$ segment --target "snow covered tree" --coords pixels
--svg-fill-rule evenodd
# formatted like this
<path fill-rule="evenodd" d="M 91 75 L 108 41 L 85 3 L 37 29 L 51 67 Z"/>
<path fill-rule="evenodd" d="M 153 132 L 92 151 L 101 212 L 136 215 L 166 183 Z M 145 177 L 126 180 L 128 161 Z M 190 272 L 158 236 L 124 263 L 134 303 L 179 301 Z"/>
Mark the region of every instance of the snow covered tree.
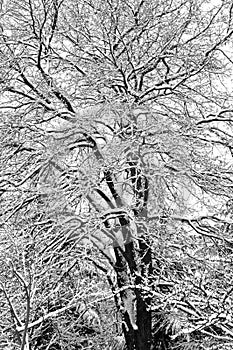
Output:
<path fill-rule="evenodd" d="M 0 179 L 1 209 L 1 302 L 3 306 L 0 342 L 11 349 L 82 349 L 86 347 L 113 349 L 122 346 L 129 350 L 171 349 L 191 349 L 217 345 L 220 350 L 233 342 L 232 301 L 232 160 L 232 89 L 230 84 L 232 71 L 232 2 L 199 0 L 182 1 L 64 0 L 4 0 L 1 6 L 1 35 L 0 39 L 1 71 L 1 132 Z M 125 344 L 117 342 L 123 334 Z"/>

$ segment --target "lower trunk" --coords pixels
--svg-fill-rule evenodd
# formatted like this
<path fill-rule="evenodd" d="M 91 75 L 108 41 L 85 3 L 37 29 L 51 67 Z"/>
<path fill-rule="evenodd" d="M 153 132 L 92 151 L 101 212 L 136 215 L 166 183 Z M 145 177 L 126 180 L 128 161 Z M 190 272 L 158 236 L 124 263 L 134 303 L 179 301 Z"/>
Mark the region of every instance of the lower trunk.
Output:
<path fill-rule="evenodd" d="M 135 330 L 136 326 L 135 319 L 134 308 L 135 296 L 131 286 L 130 276 L 129 276 L 126 262 L 124 257 L 120 249 L 121 248 L 115 248 L 115 252 L 116 260 L 115 269 L 117 276 L 117 284 L 120 289 L 121 306 L 120 309 L 122 317 L 122 327 L 126 343 L 127 350 L 135 350 Z"/>
<path fill-rule="evenodd" d="M 152 334 L 152 328 L 151 305 L 151 297 L 149 294 L 145 295 L 144 291 L 136 288 L 137 306 L 137 319 L 138 331 L 136 335 L 136 350 L 151 350 Z M 147 230 L 147 225 L 145 225 L 146 211 L 143 211 L 139 214 L 143 221 L 137 225 L 137 229 L 139 249 L 140 265 L 138 268 L 139 269 L 136 280 L 136 285 L 143 286 L 144 278 L 149 280 L 152 275 L 152 259 L 150 243 L 150 236 Z"/>
<path fill-rule="evenodd" d="M 146 301 L 142 299 L 142 297 L 138 295 L 137 298 L 137 323 L 138 329 L 136 333 L 135 331 L 135 349 L 138 350 L 150 350 L 151 348 L 151 324 L 152 326 L 151 311 L 147 310 L 147 306 L 145 302 Z"/>
<path fill-rule="evenodd" d="M 144 222 L 145 216 L 144 210 L 141 214 L 143 221 L 137 225 L 138 247 L 135 249 L 135 243 L 132 239 L 130 228 L 128 222 L 124 222 L 121 219 L 122 231 L 125 244 L 125 252 L 119 247 L 114 247 L 116 260 L 115 269 L 117 277 L 117 285 L 120 290 L 121 306 L 121 311 L 123 323 L 123 330 L 126 342 L 126 346 L 127 350 L 151 350 L 152 334 L 151 301 L 151 295 L 145 295 L 143 288 L 144 280 L 151 276 L 152 271 L 151 252 L 148 232 L 147 231 L 147 227 Z"/>
<path fill-rule="evenodd" d="M 133 271 L 128 268 L 129 264 L 126 264 L 125 258 L 119 248 L 115 248 L 116 260 L 115 270 L 117 275 L 117 283 L 120 290 L 122 322 L 122 326 L 126 344 L 127 350 L 151 350 L 151 326 L 152 324 L 150 306 L 150 296 L 144 296 L 143 289 L 138 288 L 141 282 L 142 282 L 141 277 L 137 277 L 133 276 Z"/>

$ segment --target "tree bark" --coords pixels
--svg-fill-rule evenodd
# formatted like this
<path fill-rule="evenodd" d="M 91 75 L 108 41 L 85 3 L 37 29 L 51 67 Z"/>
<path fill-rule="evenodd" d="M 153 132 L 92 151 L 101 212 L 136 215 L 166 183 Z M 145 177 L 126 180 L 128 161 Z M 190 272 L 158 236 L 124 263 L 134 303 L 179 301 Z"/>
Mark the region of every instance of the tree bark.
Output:
<path fill-rule="evenodd" d="M 143 278 L 146 278 L 152 274 L 151 252 L 148 235 L 145 224 L 141 224 L 137 226 L 138 242 L 138 248 L 136 252 L 134 241 L 129 241 L 125 246 L 125 252 L 123 253 L 119 247 L 115 247 L 116 262 L 115 269 L 117 276 L 118 287 L 122 289 L 120 296 L 121 296 L 122 308 L 123 330 L 127 346 L 127 350 L 150 350 L 152 341 L 152 320 L 150 307 L 151 301 L 151 296 L 149 295 L 144 296 L 144 291 L 140 288 L 143 283 Z M 121 227 L 124 238 L 129 233 L 129 226 L 125 225 Z M 145 216 L 145 212 L 143 209 L 143 213 L 140 217 Z M 137 257 L 140 262 L 137 266 Z"/>

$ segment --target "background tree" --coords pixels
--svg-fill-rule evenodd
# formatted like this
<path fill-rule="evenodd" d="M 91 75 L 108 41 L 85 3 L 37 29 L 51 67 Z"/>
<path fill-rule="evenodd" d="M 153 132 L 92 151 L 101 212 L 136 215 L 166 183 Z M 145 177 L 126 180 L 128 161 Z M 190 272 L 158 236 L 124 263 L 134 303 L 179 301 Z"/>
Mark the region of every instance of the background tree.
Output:
<path fill-rule="evenodd" d="M 2 345 L 14 349 L 55 349 L 110 348 L 144 349 L 201 348 L 213 345 L 225 349 L 232 344 L 232 240 L 231 236 L 232 170 L 232 93 L 230 84 L 231 68 L 232 1 L 126 1 L 57 1 L 7 0 L 2 2 L 1 25 L 1 199 L 1 261 Z"/>

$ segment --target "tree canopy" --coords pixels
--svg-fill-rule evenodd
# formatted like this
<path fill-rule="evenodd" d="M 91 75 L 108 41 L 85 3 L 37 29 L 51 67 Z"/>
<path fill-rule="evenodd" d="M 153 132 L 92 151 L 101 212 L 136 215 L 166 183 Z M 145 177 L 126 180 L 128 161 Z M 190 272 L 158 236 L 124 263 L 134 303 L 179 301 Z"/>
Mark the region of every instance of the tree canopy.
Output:
<path fill-rule="evenodd" d="M 232 295 L 232 260 L 233 256 L 232 223 L 233 183 L 232 170 L 233 131 L 232 102 L 232 1 L 182 0 L 172 1 L 124 0 L 3 0 L 1 4 L 0 43 L 0 194 L 1 198 L 0 221 L 0 303 L 2 310 L 0 317 L 0 344 L 5 349 L 20 350 L 111 349 L 143 350 L 188 349 L 230 349 L 233 342 Z"/>

